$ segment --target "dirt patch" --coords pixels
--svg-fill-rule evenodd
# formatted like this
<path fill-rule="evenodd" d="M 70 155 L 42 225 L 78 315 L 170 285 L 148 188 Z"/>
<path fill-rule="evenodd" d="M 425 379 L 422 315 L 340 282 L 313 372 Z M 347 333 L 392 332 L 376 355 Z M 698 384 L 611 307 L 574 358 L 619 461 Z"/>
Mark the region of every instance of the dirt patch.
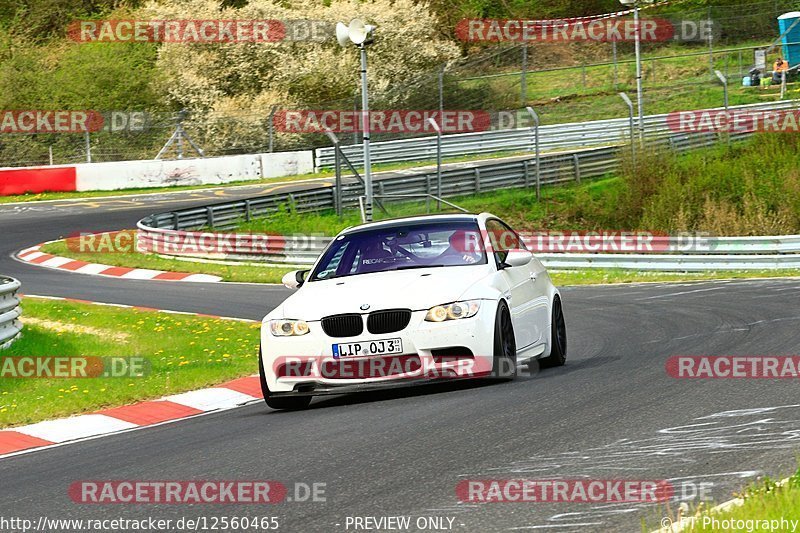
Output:
<path fill-rule="evenodd" d="M 105 337 L 117 342 L 124 342 L 131 338 L 129 334 L 117 331 L 106 329 L 61 322 L 25 316 L 23 315 L 21 319 L 23 323 L 40 327 L 56 332 L 67 333 L 84 334 Z"/>

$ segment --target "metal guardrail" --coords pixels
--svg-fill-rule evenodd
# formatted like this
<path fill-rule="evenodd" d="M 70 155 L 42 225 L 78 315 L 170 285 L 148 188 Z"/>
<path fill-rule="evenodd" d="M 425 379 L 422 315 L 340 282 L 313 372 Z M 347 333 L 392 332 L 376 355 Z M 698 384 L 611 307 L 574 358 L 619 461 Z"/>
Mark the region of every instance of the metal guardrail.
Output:
<path fill-rule="evenodd" d="M 619 268 L 668 271 L 800 268 L 800 252 L 800 235 L 789 236 L 737 237 L 706 238 L 706 246 L 687 250 L 680 239 L 669 240 L 654 249 L 668 252 L 661 254 L 608 254 L 536 253 L 548 268 Z M 162 253 L 188 239 L 194 242 L 209 238 L 219 241 L 212 230 L 234 229 L 240 222 L 291 208 L 300 213 L 335 209 L 336 187 L 320 186 L 293 193 L 284 193 L 151 215 L 138 222 L 139 246 L 140 251 Z M 324 236 L 274 236 L 264 244 L 262 236 L 236 235 L 237 246 L 221 251 L 176 254 L 181 256 L 208 259 L 240 260 L 275 264 L 312 265 L 331 238 Z M 533 186 L 534 157 L 523 157 L 471 166 L 456 166 L 442 170 L 442 198 L 492 190 Z M 565 153 L 541 155 L 540 173 L 542 185 L 556 184 L 603 176 L 615 170 L 619 163 L 617 147 L 604 147 Z M 392 195 L 433 194 L 436 174 L 404 175 L 381 179 L 375 183 L 377 194 L 389 199 Z M 651 142 L 680 152 L 717 143 L 720 139 L 715 133 L 668 135 Z M 342 201 L 345 206 L 356 206 L 364 188 L 359 183 L 342 184 Z M 742 133 L 729 136 L 731 140 L 746 138 L 751 134 Z"/>
<path fill-rule="evenodd" d="M 322 185 L 297 192 L 273 194 L 254 198 L 151 215 L 139 221 L 140 237 L 147 241 L 149 228 L 179 230 L 197 230 L 203 228 L 230 229 L 241 222 L 291 208 L 300 213 L 334 209 L 336 193 L 334 186 Z M 535 159 L 533 156 L 472 166 L 459 166 L 442 170 L 442 185 L 441 198 L 499 189 L 528 187 L 533 184 Z M 617 168 L 617 148 L 605 147 L 567 153 L 542 155 L 540 162 L 541 184 L 556 184 L 603 176 Z M 376 180 L 374 186 L 376 194 L 388 199 L 392 196 L 416 194 L 435 194 L 436 172 L 422 174 L 404 175 Z M 342 200 L 345 207 L 356 207 L 360 196 L 364 194 L 362 185 L 358 183 L 342 184 Z M 710 134 L 707 138 L 695 140 L 703 145 L 716 143 L 716 136 Z M 675 146 L 678 150 L 684 144 L 684 139 L 675 139 Z"/>
<path fill-rule="evenodd" d="M 610 268 L 663 271 L 753 270 L 800 269 L 800 235 L 782 236 L 732 237 L 701 237 L 693 243 L 701 246 L 687 246 L 687 241 L 680 237 L 654 238 L 653 248 L 657 253 L 568 253 L 534 252 L 547 268 L 555 269 L 596 268 Z M 238 250 L 230 253 L 180 254 L 184 257 L 197 257 L 208 259 L 232 260 L 304 266 L 312 265 L 331 240 L 330 236 L 309 235 L 272 237 L 272 247 L 267 250 L 263 248 L 248 248 L 247 237 L 242 241 Z M 164 237 L 171 234 L 172 230 L 152 230 L 151 245 L 161 246 L 165 244 Z M 194 242 L 212 234 L 199 232 L 181 232 Z M 531 249 L 536 250 L 536 237 L 524 237 L 525 244 Z"/>
<path fill-rule="evenodd" d="M 22 329 L 22 325 L 18 318 L 21 314 L 20 301 L 17 296 L 17 292 L 21 285 L 19 281 L 13 278 L 0 276 L 0 349 L 6 349 L 18 337 Z"/>
<path fill-rule="evenodd" d="M 550 151 L 603 146 L 617 146 L 629 140 L 629 117 L 614 119 L 546 125 L 539 126 L 540 151 Z M 534 151 L 534 140 L 532 128 L 522 128 L 460 134 L 442 135 L 442 157 L 447 158 L 507 152 Z M 370 143 L 371 163 L 376 164 L 435 160 L 437 153 L 437 136 L 431 136 Z M 667 124 L 667 114 L 644 116 L 646 134 L 654 138 L 672 134 Z M 735 106 L 730 106 L 728 110 L 775 110 L 797 108 L 800 104 L 800 99 Z M 316 148 L 316 169 L 332 169 L 334 165 L 334 147 Z M 342 152 L 353 164 L 359 166 L 363 165 L 363 153 L 361 144 L 341 145 Z M 714 108 L 719 111 L 725 108 Z"/>

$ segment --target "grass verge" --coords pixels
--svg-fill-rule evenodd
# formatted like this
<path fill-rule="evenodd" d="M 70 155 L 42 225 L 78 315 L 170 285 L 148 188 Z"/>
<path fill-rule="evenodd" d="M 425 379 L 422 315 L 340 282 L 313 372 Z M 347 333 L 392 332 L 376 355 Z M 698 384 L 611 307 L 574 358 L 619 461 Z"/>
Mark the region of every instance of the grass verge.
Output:
<path fill-rule="evenodd" d="M 138 268 L 149 268 L 170 271 L 177 271 L 218 275 L 225 281 L 260 283 L 280 283 L 282 276 L 295 267 L 271 267 L 255 265 L 236 265 L 196 262 L 162 258 L 153 255 L 136 253 L 82 253 L 67 249 L 66 241 L 58 241 L 45 245 L 41 250 L 52 254 L 111 265 Z M 711 272 L 651 272 L 617 269 L 584 269 L 565 271 L 551 271 L 550 274 L 555 284 L 561 286 L 624 283 L 696 281 L 704 280 L 785 277 L 800 277 L 800 270 L 719 271 Z"/>
<path fill-rule="evenodd" d="M 140 357 L 145 359 L 146 371 L 143 377 L 45 378 L 10 378 L 6 372 L 0 380 L 0 428 L 29 423 L 122 405 L 205 387 L 254 373 L 256 369 L 260 324 L 63 301 L 56 301 L 26 297 L 23 301 L 23 334 L 12 346 L 0 354 L 0 363 L 7 357 L 31 356 Z"/>
<path fill-rule="evenodd" d="M 294 269 L 286 267 L 272 267 L 259 265 L 211 263 L 173 259 L 135 252 L 82 252 L 70 249 L 65 240 L 60 240 L 44 245 L 41 250 L 47 253 L 78 260 L 115 266 L 149 269 L 176 272 L 185 272 L 215 275 L 221 277 L 224 281 L 262 283 L 279 283 L 284 273 Z"/>
<path fill-rule="evenodd" d="M 766 479 L 744 491 L 739 497 L 743 499 L 742 505 L 732 507 L 722 512 L 701 511 L 696 515 L 693 524 L 682 531 L 723 533 L 745 531 L 793 531 L 799 528 L 800 520 L 800 470 L 780 485 L 771 479 Z"/>

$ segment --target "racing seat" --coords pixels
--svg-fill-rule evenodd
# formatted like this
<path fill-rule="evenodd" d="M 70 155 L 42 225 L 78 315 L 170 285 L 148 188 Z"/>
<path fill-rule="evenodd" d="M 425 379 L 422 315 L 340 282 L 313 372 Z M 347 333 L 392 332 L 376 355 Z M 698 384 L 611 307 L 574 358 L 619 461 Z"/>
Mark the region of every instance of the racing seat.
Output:
<path fill-rule="evenodd" d="M 364 249 L 362 256 L 359 261 L 358 273 L 365 273 L 379 271 L 387 269 L 387 266 L 394 261 L 390 260 L 394 257 L 392 253 L 384 248 L 382 243 L 372 243 Z"/>

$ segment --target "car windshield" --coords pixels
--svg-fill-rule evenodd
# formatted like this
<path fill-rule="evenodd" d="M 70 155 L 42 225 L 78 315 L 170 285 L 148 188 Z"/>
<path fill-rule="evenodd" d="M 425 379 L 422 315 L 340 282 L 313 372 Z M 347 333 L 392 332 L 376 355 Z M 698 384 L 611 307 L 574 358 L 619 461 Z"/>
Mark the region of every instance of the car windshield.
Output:
<path fill-rule="evenodd" d="M 488 263 L 480 237 L 480 232 L 476 222 L 467 220 L 457 221 L 424 222 L 378 227 L 339 236 L 326 251 L 310 277 L 311 281 L 329 279 L 367 273 L 422 268 L 473 265 Z"/>

